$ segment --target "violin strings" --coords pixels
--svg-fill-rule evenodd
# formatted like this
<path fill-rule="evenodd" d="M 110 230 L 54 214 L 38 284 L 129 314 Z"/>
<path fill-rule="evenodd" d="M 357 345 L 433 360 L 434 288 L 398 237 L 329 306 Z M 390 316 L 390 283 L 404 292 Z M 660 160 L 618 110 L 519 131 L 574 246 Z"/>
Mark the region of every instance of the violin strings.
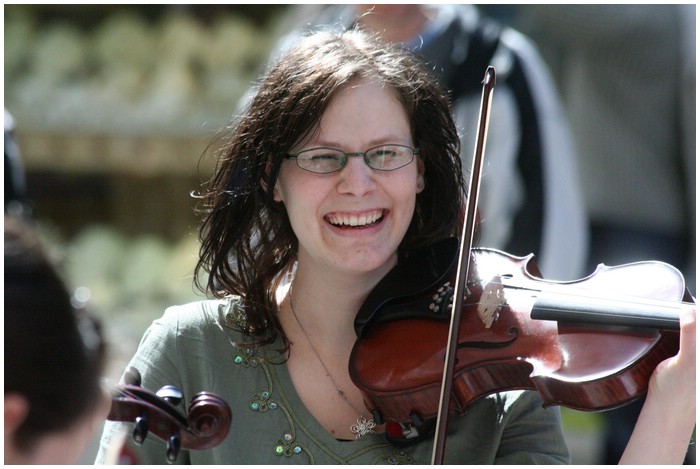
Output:
<path fill-rule="evenodd" d="M 534 296 L 543 295 L 543 299 L 548 295 L 557 295 L 564 299 L 574 300 L 580 298 L 582 303 L 586 302 L 600 306 L 603 303 L 608 302 L 613 309 L 617 303 L 621 308 L 638 306 L 641 311 L 655 308 L 659 309 L 655 313 L 667 314 L 673 317 L 669 319 L 679 319 L 681 308 L 694 304 L 688 302 L 658 299 L 654 298 L 645 298 L 640 296 L 628 294 L 624 295 L 593 295 L 591 291 L 586 289 L 569 285 L 560 285 L 554 284 L 544 289 L 538 289 L 528 284 L 506 279 L 502 279 L 501 283 L 504 287 L 524 291 L 529 291 L 539 294 Z M 561 308 L 555 308 L 550 305 L 545 309 L 551 311 L 568 312 L 568 310 Z M 480 301 L 472 304 L 482 305 L 484 303 Z M 611 311 L 610 316 L 616 316 Z M 604 314 L 598 311 L 599 315 Z"/>
<path fill-rule="evenodd" d="M 649 298 L 629 294 L 617 295 L 608 294 L 598 295 L 593 295 L 590 291 L 583 288 L 578 288 L 567 285 L 550 285 L 549 288 L 539 289 L 524 283 L 520 283 L 516 281 L 501 280 L 503 287 L 538 293 L 549 294 L 556 294 L 573 298 L 580 298 L 585 300 L 606 301 L 613 303 L 619 303 L 649 307 L 656 307 L 673 311 L 679 313 L 682 308 L 686 306 L 690 306 L 694 304 L 689 302 Z M 476 303 L 481 305 L 481 302 Z"/>

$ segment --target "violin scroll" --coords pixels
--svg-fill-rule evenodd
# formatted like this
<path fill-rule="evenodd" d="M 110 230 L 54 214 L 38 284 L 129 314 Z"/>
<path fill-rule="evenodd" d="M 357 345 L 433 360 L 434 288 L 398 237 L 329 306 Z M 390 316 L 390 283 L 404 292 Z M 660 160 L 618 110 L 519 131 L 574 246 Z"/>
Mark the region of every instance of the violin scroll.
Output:
<path fill-rule="evenodd" d="M 182 402 L 183 394 L 179 389 L 169 385 L 163 387 L 155 393 L 140 386 L 141 380 L 138 370 L 130 366 L 124 377 L 125 384 L 116 388 L 113 393 L 111 410 L 106 419 L 114 421 L 134 422 L 132 437 L 137 444 L 142 444 L 150 432 L 166 443 L 166 457 L 168 462 L 175 462 L 181 448 L 192 450 L 202 450 L 214 447 L 221 443 L 228 435 L 232 419 L 231 411 L 227 403 L 217 395 L 201 391 L 191 399 L 187 417 L 180 414 L 175 406 Z"/>
<path fill-rule="evenodd" d="M 208 449 L 216 446 L 222 442 L 228 434 L 231 421 L 231 413 L 229 408 L 225 401 L 219 397 L 213 394 L 202 392 L 194 396 L 190 404 L 188 415 L 188 421 L 189 427 L 193 433 L 197 434 L 202 441 L 197 449 Z"/>

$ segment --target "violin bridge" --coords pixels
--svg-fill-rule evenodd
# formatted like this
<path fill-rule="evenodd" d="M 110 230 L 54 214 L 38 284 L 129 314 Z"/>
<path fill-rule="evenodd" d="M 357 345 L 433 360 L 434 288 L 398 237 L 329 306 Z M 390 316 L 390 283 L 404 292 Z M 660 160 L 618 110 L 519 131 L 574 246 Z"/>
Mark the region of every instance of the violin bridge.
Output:
<path fill-rule="evenodd" d="M 496 319 L 501 308 L 505 303 L 505 295 L 503 285 L 500 276 L 497 275 L 491 279 L 488 283 L 484 285 L 480 299 L 477 306 L 477 311 L 480 318 L 486 328 L 490 328 Z"/>

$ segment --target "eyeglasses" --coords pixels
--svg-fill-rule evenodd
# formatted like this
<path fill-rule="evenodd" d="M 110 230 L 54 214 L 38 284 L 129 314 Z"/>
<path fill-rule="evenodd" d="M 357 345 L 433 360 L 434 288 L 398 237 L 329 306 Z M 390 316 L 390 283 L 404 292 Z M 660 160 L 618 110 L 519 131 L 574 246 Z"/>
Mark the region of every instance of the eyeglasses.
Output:
<path fill-rule="evenodd" d="M 370 168 L 381 171 L 392 171 L 407 165 L 413 161 L 415 155 L 419 154 L 419 149 L 415 149 L 408 146 L 393 144 L 388 144 L 370 148 L 364 152 L 346 153 L 340 150 L 331 148 L 315 148 L 302 151 L 294 155 L 290 154 L 284 159 L 295 160 L 300 168 L 311 172 L 323 174 L 339 171 L 344 167 L 349 157 L 362 157 Z"/>

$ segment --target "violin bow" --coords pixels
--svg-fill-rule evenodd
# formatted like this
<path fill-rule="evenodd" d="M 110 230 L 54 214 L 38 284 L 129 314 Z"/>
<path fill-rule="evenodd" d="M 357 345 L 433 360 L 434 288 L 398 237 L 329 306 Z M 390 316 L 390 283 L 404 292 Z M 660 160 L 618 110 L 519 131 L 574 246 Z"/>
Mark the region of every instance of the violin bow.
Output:
<path fill-rule="evenodd" d="M 443 464 L 450 398 L 452 393 L 452 387 L 462 305 L 467 275 L 470 269 L 471 252 L 477 221 L 477 205 L 482 168 L 483 156 L 486 140 L 493 89 L 495 85 L 496 75 L 494 67 L 488 66 L 484 77 L 479 120 L 473 160 L 472 161 L 471 177 L 463 226 L 459 260 L 457 269 L 454 298 L 452 309 L 441 388 L 432 458 L 432 464 Z"/>

